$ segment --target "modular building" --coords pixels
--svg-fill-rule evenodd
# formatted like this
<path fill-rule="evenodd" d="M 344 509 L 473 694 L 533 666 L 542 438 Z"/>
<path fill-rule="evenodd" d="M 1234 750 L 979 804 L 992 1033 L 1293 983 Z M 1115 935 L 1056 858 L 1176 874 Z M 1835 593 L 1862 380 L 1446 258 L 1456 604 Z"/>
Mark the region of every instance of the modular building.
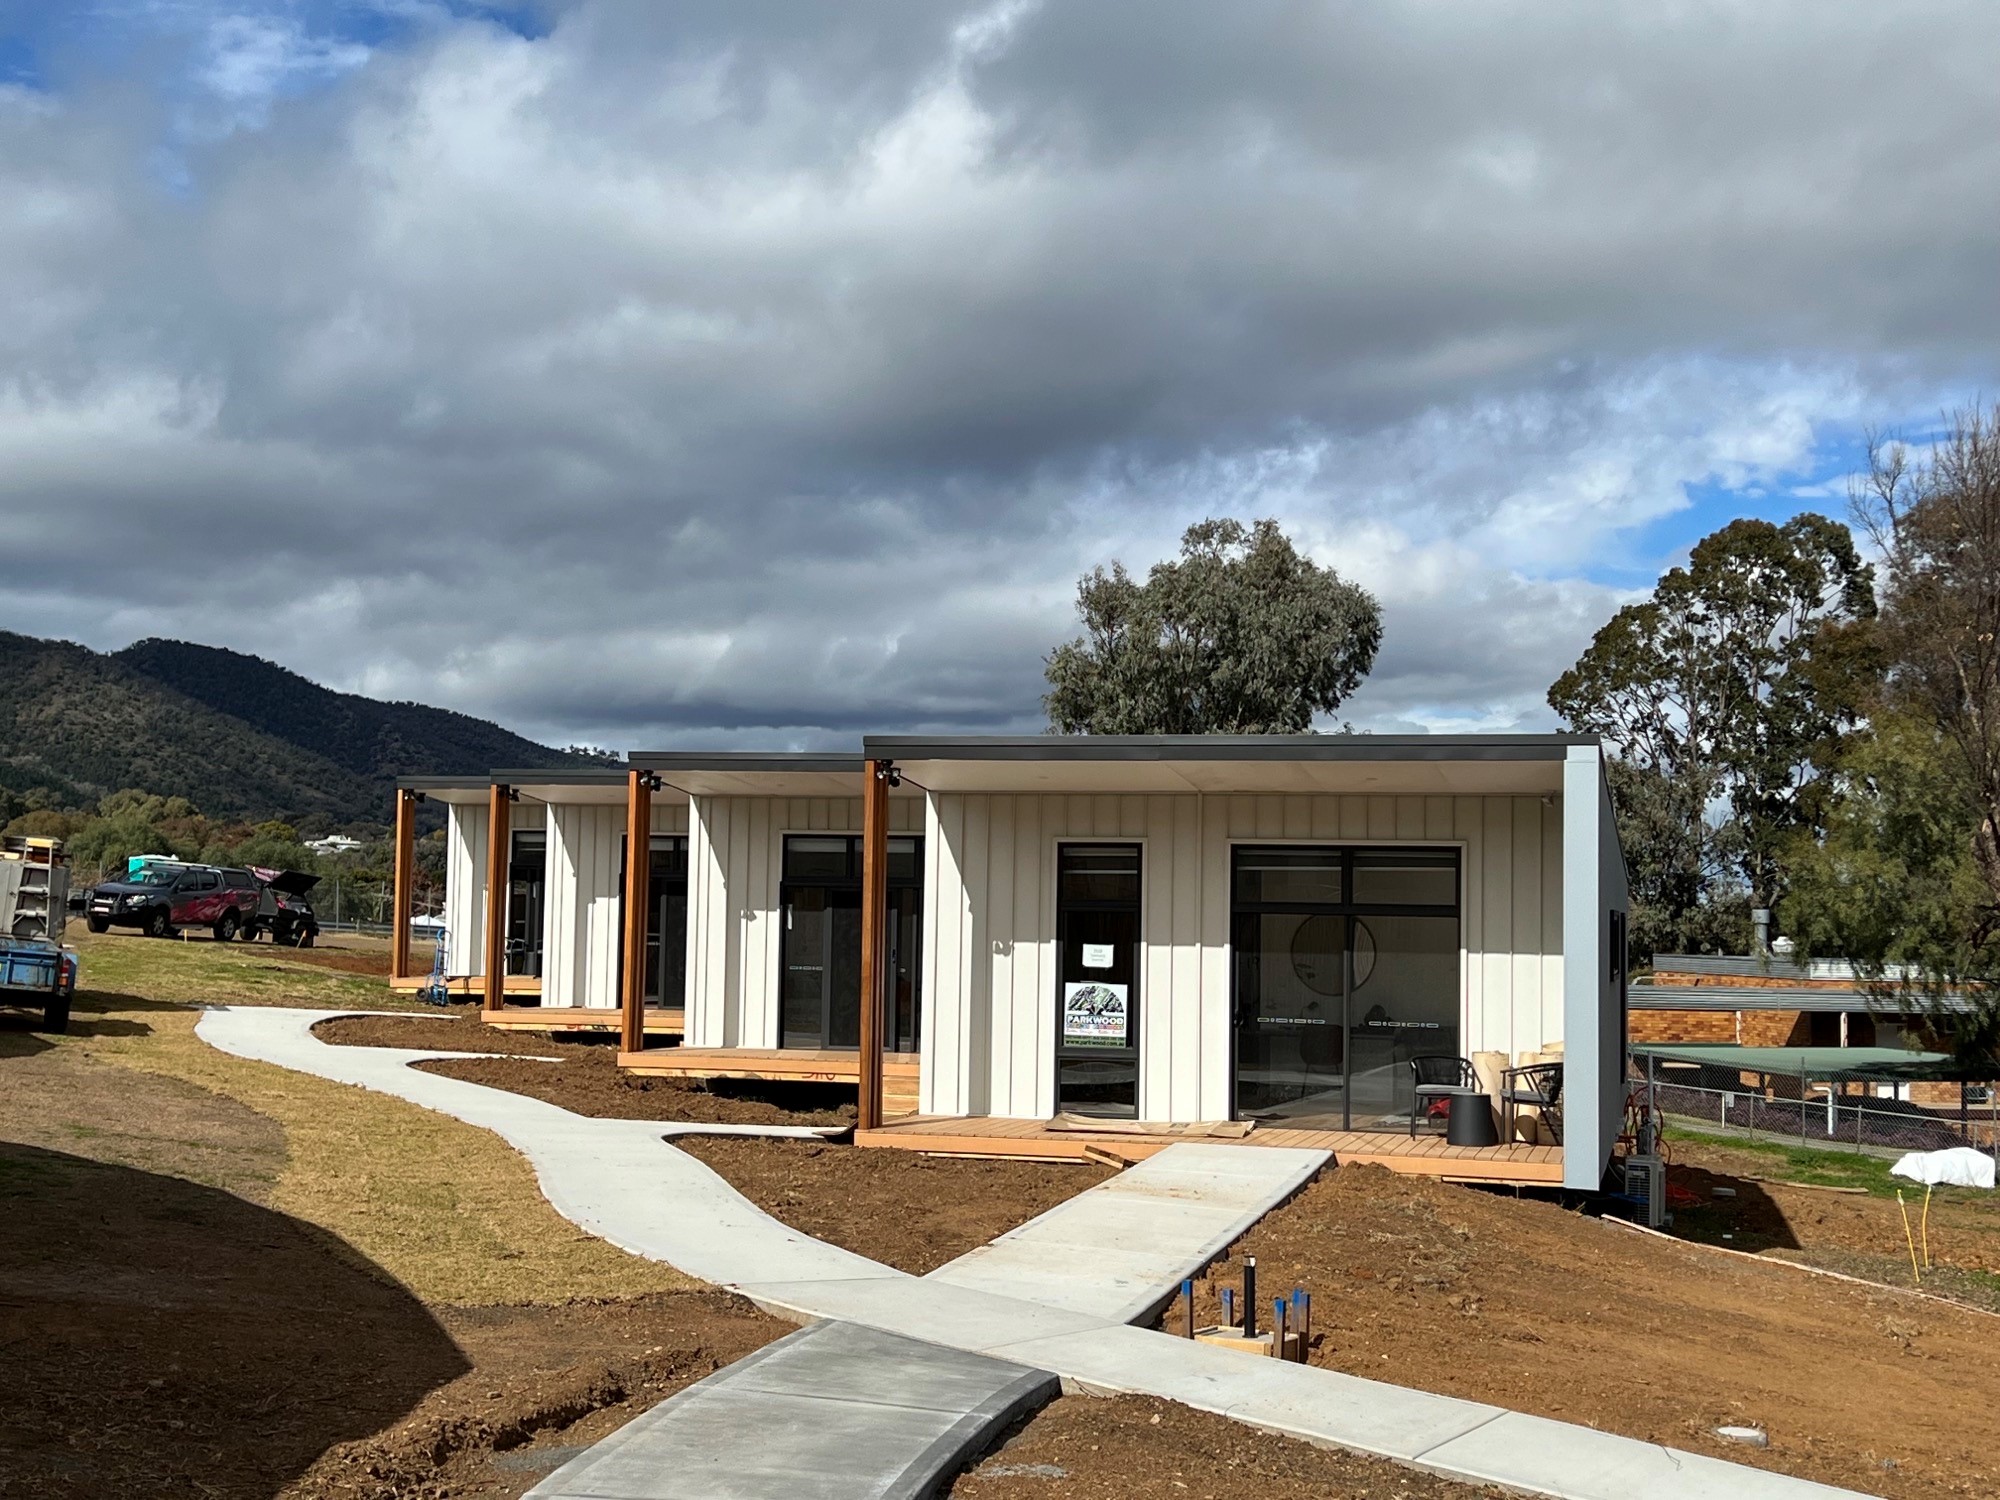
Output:
<path fill-rule="evenodd" d="M 854 1080 L 863 1092 L 863 1136 L 1050 1149 L 1043 1125 L 1063 1119 L 1126 1121 L 1138 1136 L 1255 1121 L 1252 1139 L 1310 1132 L 1377 1143 L 1386 1160 L 1421 1122 L 1415 1058 L 1562 1059 L 1561 1141 L 1496 1147 L 1502 1171 L 1455 1153 L 1440 1174 L 1598 1187 L 1625 1112 L 1624 873 L 1596 740 L 1579 736 L 1280 736 L 1276 737 L 870 737 L 852 754 L 632 753 L 624 770 L 408 779 L 397 812 L 405 859 L 417 796 L 447 804 L 446 942 L 451 972 L 501 1025 L 620 1025 L 626 1065 L 651 1073 Z M 415 983 L 399 933 L 399 983 Z M 631 863 L 635 832 L 647 843 L 642 870 Z"/>

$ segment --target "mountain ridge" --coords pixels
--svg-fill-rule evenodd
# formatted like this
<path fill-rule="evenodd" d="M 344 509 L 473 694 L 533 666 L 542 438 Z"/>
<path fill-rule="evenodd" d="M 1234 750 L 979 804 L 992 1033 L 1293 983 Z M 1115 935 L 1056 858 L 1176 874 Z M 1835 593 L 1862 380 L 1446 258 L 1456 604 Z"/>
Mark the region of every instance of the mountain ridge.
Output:
<path fill-rule="evenodd" d="M 476 773 L 498 765 L 553 769 L 599 763 L 589 757 L 539 744 L 489 721 L 416 703 L 387 702 L 329 689 L 264 658 L 196 643 L 150 638 L 109 654 L 73 643 L 0 631 L 0 791 L 22 796 L 38 789 L 67 806 L 83 806 L 126 786 L 187 799 L 212 816 L 295 819 L 313 815 L 337 823 L 386 822 L 395 778 L 402 775 Z"/>

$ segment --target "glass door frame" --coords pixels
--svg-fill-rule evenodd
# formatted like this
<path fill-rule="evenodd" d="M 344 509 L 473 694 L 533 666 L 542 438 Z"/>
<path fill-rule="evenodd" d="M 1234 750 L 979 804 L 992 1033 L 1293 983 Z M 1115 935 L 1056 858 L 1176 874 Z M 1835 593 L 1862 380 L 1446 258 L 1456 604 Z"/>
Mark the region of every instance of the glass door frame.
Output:
<path fill-rule="evenodd" d="M 1070 1106 L 1076 1112 L 1111 1118 L 1142 1119 L 1144 1086 L 1141 1015 L 1145 947 L 1144 904 L 1147 843 L 1144 839 L 1065 836 L 1055 839 L 1052 882 L 1055 910 L 1055 977 L 1052 1094 L 1055 1113 L 1063 1113 L 1062 1080 L 1064 1062 L 1129 1061 L 1134 1073 L 1133 1104 L 1130 1111 Z M 1130 912 L 1133 918 L 1131 973 L 1127 1001 L 1129 1043 L 1122 1048 L 1068 1046 L 1064 1039 L 1064 955 L 1069 943 L 1070 916 L 1079 912 Z M 1135 891 L 1130 901 L 1066 901 L 1063 892 L 1063 859 L 1065 851 L 1078 848 L 1130 851 L 1136 866 Z"/>
<path fill-rule="evenodd" d="M 785 992 L 790 970 L 791 905 L 800 889 L 815 889 L 859 896 L 863 886 L 861 834 L 830 830 L 789 830 L 779 834 L 779 950 L 775 1003 L 778 1047 L 802 1050 L 856 1051 L 859 1045 L 829 1045 L 834 1000 L 830 976 L 834 968 L 830 954 L 823 955 L 819 1041 L 811 1046 L 785 1043 Z M 921 1032 L 922 936 L 925 889 L 924 834 L 893 832 L 887 836 L 890 847 L 905 843 L 911 846 L 910 874 L 897 874 L 893 855 L 884 879 L 891 906 L 885 914 L 885 982 L 882 995 L 884 1051 L 894 1053 L 904 1036 L 899 1027 L 898 974 L 907 970 L 910 976 L 908 1050 L 917 1051 Z M 784 873 L 788 846 L 795 840 L 840 841 L 847 845 L 844 873 L 787 879 Z M 909 923 L 902 922 L 895 897 L 912 892 L 915 898 Z M 860 969 L 857 947 L 855 971 Z"/>
<path fill-rule="evenodd" d="M 1342 960 L 1341 1019 L 1342 1130 L 1353 1129 L 1353 1025 L 1354 959 L 1357 929 L 1368 916 L 1449 917 L 1458 923 L 1458 1046 L 1463 1047 L 1466 991 L 1466 910 L 1467 844 L 1459 839 L 1354 840 L 1311 838 L 1233 838 L 1228 841 L 1229 1025 L 1228 1075 L 1231 1119 L 1244 1118 L 1238 1101 L 1243 998 L 1238 993 L 1240 979 L 1236 935 L 1239 915 L 1270 913 L 1337 916 L 1345 920 L 1345 948 Z M 1338 855 L 1341 872 L 1340 902 L 1241 902 L 1237 895 L 1238 860 L 1242 853 L 1257 850 L 1287 851 L 1322 850 Z M 1355 900 L 1356 855 L 1416 853 L 1449 850 L 1455 861 L 1456 889 L 1451 904 L 1364 902 Z"/>
<path fill-rule="evenodd" d="M 546 955 L 548 837 L 546 828 L 511 828 L 508 833 L 506 924 L 502 947 L 506 975 L 542 978 Z M 533 862 L 523 857 L 529 850 L 539 855 L 541 874 L 532 880 L 517 872 Z"/>

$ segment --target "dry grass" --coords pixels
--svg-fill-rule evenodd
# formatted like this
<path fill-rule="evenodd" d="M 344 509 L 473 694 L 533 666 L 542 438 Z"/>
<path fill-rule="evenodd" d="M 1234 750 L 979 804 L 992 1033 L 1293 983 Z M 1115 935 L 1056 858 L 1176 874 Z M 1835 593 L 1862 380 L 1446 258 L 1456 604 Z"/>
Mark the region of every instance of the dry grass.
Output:
<path fill-rule="evenodd" d="M 492 1134 L 392 1098 L 217 1052 L 194 1036 L 198 1012 L 173 1000 L 325 1006 L 395 1006 L 381 983 L 285 961 L 270 949 L 156 942 L 110 934 L 80 941 L 84 976 L 71 1036 L 51 1039 L 66 1076 L 65 1086 L 27 1091 L 10 1107 L 7 1133 L 22 1139 L 83 1141 L 96 1130 L 106 1158 L 221 1186 L 211 1143 L 179 1142 L 130 1119 L 105 1132 L 124 1070 L 155 1075 L 222 1096 L 275 1123 L 283 1138 L 282 1161 L 260 1198 L 272 1207 L 329 1229 L 428 1303 L 472 1305 L 631 1296 L 697 1284 L 665 1265 L 627 1255 L 560 1218 L 542 1196 L 527 1161 Z M 14 1029 L 0 1035 L 0 1054 L 39 1050 L 43 1040 Z"/>

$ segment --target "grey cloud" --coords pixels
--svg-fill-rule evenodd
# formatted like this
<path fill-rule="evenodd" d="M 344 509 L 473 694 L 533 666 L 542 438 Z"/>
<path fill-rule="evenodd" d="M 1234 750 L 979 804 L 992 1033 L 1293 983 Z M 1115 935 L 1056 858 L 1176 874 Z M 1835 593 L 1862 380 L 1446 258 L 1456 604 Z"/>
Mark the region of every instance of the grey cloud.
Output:
<path fill-rule="evenodd" d="M 189 192 L 167 193 L 144 167 L 162 121 L 137 86 L 0 102 L 0 291 L 18 311 L 0 331 L 0 541 L 94 644 L 173 633 L 261 651 L 335 683 L 448 703 L 560 739 L 827 742 L 869 727 L 1014 728 L 1037 723 L 1041 653 L 1068 634 L 1075 575 L 1114 554 L 1143 567 L 1202 513 L 1278 514 L 1386 600 L 1388 641 L 1351 715 L 1372 722 L 1541 722 L 1540 692 L 1617 600 L 1582 576 L 1698 479 L 1800 463 L 1816 422 L 1894 415 L 1993 374 L 2000 106 L 1982 69 L 2000 21 L 1979 3 L 1900 10 L 1236 5 L 1002 7 L 629 4 L 554 6 L 545 39 L 446 20 L 251 128 L 188 147 Z M 50 617 L 0 593 L 0 625 Z"/>

